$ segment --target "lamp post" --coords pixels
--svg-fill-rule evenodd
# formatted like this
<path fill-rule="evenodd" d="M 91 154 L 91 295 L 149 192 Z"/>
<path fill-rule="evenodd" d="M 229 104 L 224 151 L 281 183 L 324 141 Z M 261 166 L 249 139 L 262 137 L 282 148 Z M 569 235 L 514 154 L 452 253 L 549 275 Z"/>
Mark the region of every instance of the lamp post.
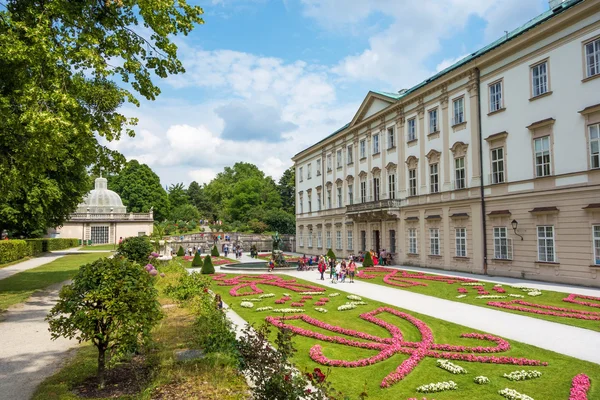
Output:
<path fill-rule="evenodd" d="M 520 240 L 523 240 L 523 236 L 517 233 L 518 221 L 517 221 L 513 219 L 511 223 L 514 233 L 522 239 Z"/>

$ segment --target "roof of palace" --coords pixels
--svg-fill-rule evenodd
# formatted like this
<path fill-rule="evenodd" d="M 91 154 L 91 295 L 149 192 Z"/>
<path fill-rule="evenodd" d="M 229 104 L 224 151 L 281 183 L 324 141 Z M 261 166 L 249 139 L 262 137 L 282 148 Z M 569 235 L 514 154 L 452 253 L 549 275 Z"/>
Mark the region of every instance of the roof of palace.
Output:
<path fill-rule="evenodd" d="M 84 198 L 82 203 L 78 207 L 77 212 L 106 213 L 126 213 L 126 208 L 123 204 L 119 195 L 113 191 L 109 190 L 107 187 L 107 179 L 100 177 L 95 180 L 95 188 L 88 193 Z"/>

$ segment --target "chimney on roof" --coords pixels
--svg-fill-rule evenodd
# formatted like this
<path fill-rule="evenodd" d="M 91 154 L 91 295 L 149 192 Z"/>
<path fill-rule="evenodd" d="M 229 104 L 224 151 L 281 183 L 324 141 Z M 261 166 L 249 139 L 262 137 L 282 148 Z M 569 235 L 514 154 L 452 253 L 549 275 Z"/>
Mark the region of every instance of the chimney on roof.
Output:
<path fill-rule="evenodd" d="M 551 10 L 553 10 L 561 6 L 566 0 L 549 0 L 549 5 Z"/>
<path fill-rule="evenodd" d="M 402 89 L 398 91 L 398 94 L 403 94 L 407 92 L 407 89 Z"/>

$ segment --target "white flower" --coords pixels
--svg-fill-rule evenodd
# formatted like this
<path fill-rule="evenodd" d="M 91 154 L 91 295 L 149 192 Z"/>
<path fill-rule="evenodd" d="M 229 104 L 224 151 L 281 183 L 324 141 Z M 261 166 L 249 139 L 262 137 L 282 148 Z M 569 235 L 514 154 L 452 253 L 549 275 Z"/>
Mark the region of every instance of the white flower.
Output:
<path fill-rule="evenodd" d="M 251 298 L 253 299 L 248 299 L 248 301 L 253 302 L 259 302 L 263 300 L 262 298 Z"/>
<path fill-rule="evenodd" d="M 246 308 L 253 308 L 254 306 L 254 304 L 252 302 L 248 301 L 244 301 L 240 303 L 240 306 Z"/>
<path fill-rule="evenodd" d="M 283 293 L 283 296 L 286 297 L 291 297 L 291 295 L 287 293 Z"/>
<path fill-rule="evenodd" d="M 305 292 L 300 292 L 301 295 L 314 295 L 312 296 L 321 295 L 325 294 L 322 292 L 307 291 Z"/>
<path fill-rule="evenodd" d="M 523 394 L 520 393 L 515 390 L 507 388 L 500 390 L 498 393 L 507 399 L 512 400 L 534 400 L 533 398 L 527 395 Z"/>
<path fill-rule="evenodd" d="M 468 372 L 464 368 L 453 363 L 447 360 L 442 359 L 438 359 L 437 362 L 437 366 L 453 374 L 465 374 Z"/>
<path fill-rule="evenodd" d="M 465 294 L 459 294 L 461 295 L 457 295 L 456 298 L 460 298 L 458 299 L 463 298 L 468 296 Z"/>
<path fill-rule="evenodd" d="M 338 307 L 337 309 L 338 311 L 342 311 L 354 309 L 357 307 L 355 304 L 348 303 Z"/>
<path fill-rule="evenodd" d="M 455 382 L 451 381 L 447 381 L 449 382 L 444 382 L 432 383 L 425 385 L 420 386 L 416 388 L 416 392 L 428 393 L 445 391 L 450 390 L 457 390 L 458 386 Z"/>
<path fill-rule="evenodd" d="M 511 381 L 520 381 L 538 378 L 543 374 L 539 371 L 535 370 L 525 371 L 527 370 L 522 370 L 520 371 L 514 371 L 508 374 L 505 373 L 503 376 Z"/>
<path fill-rule="evenodd" d="M 501 287 L 504 285 L 500 284 L 495 284 L 494 287 Z"/>
<path fill-rule="evenodd" d="M 272 311 L 275 313 L 300 313 L 305 311 L 304 309 L 294 308 L 285 308 L 281 309 L 273 309 Z"/>
<path fill-rule="evenodd" d="M 363 301 L 350 301 L 352 302 L 348 302 L 345 304 L 358 305 L 367 305 L 367 303 Z"/>
<path fill-rule="evenodd" d="M 481 384 L 480 385 L 489 383 L 490 382 L 489 378 L 488 378 L 484 376 L 478 376 L 474 378 L 474 382 L 477 384 Z"/>
<path fill-rule="evenodd" d="M 273 307 L 268 306 L 266 307 L 261 307 L 256 309 L 257 312 L 265 311 L 269 311 L 273 309 Z"/>
<path fill-rule="evenodd" d="M 359 301 L 363 299 L 359 296 L 355 295 L 348 295 L 347 298 L 351 300 L 355 300 Z"/>
<path fill-rule="evenodd" d="M 503 299 L 507 297 L 508 296 L 494 295 L 480 295 L 475 297 L 478 299 Z"/>
<path fill-rule="evenodd" d="M 267 294 L 263 294 L 259 295 L 259 298 L 263 299 L 264 298 L 268 298 L 273 297 L 276 295 L 272 293 L 265 293 Z"/>
<path fill-rule="evenodd" d="M 329 297 L 335 297 L 340 295 L 340 293 L 336 293 L 338 292 L 330 294 L 329 293 Z"/>
<path fill-rule="evenodd" d="M 486 284 L 483 282 L 469 282 L 467 283 L 463 283 L 460 285 L 465 286 L 483 286 Z"/>
<path fill-rule="evenodd" d="M 540 291 L 529 291 L 527 294 L 534 297 L 542 295 L 542 292 Z"/>
<path fill-rule="evenodd" d="M 509 294 L 510 297 L 520 298 L 524 298 L 524 295 L 516 294 Z"/>
<path fill-rule="evenodd" d="M 319 307 L 316 307 L 315 310 L 321 313 L 327 313 L 327 310 L 323 308 Z"/>

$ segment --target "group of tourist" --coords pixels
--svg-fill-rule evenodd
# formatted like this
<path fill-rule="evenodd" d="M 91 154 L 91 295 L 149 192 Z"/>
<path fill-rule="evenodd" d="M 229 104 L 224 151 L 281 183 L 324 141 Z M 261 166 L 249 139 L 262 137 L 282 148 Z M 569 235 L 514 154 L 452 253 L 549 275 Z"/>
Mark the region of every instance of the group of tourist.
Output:
<path fill-rule="evenodd" d="M 353 283 L 356 270 L 356 264 L 352 256 L 347 260 L 336 260 L 335 258 L 324 256 L 312 256 L 308 258 L 304 255 L 299 260 L 298 270 L 311 270 L 315 264 L 320 275 L 320 279 L 325 280 L 325 274 L 327 270 L 329 270 L 332 283 L 345 282 L 347 277 L 349 278 L 349 282 Z"/>
<path fill-rule="evenodd" d="M 236 259 L 240 259 L 242 257 L 243 249 L 241 245 L 225 244 L 223 247 L 223 252 L 226 258 L 230 252 L 235 253 Z"/>
<path fill-rule="evenodd" d="M 393 258 L 391 253 L 386 251 L 385 249 L 380 249 L 379 253 L 372 249 L 366 252 L 360 251 L 356 257 L 357 261 L 362 263 L 367 253 L 369 253 L 373 261 L 373 265 L 379 265 L 386 266 L 393 265 Z"/>

